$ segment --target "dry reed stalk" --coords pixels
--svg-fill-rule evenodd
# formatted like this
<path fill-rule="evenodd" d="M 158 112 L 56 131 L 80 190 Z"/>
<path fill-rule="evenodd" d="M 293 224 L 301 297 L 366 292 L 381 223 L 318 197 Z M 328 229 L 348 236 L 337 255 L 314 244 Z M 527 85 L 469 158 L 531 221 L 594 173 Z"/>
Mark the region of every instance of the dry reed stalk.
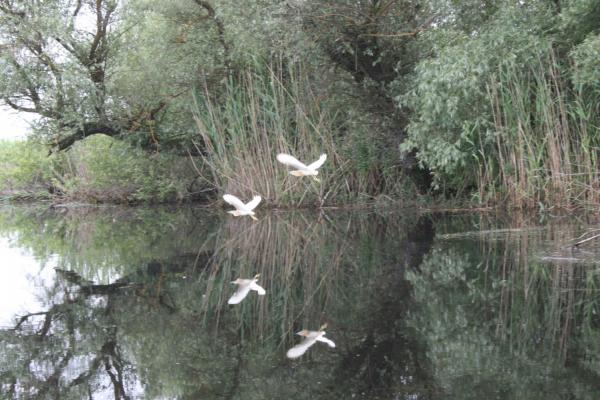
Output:
<path fill-rule="evenodd" d="M 510 205 L 517 208 L 530 208 L 543 204 L 567 209 L 598 200 L 600 195 L 594 188 L 598 181 L 598 173 L 596 152 L 590 150 L 597 142 L 589 130 L 590 113 L 584 110 L 588 108 L 581 93 L 568 90 L 555 58 L 552 53 L 548 58 L 540 58 L 537 68 L 523 72 L 512 66 L 505 67 L 490 83 L 487 88 L 492 111 L 495 133 L 495 153 L 491 158 L 485 157 L 485 149 L 480 149 L 484 159 L 480 168 L 479 185 L 480 199 L 490 198 L 487 193 L 496 193 L 496 187 L 500 188 Z M 504 200 L 496 197 L 496 201 Z"/>

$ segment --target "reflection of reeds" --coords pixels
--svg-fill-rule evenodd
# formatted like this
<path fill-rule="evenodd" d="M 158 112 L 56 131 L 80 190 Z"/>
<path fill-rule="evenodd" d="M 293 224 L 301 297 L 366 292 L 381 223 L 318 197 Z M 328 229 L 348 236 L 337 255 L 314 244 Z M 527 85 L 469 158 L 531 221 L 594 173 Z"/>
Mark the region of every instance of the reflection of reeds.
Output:
<path fill-rule="evenodd" d="M 305 324 L 320 324 L 327 316 L 322 314 L 329 299 L 335 295 L 335 281 L 340 273 L 343 254 L 347 254 L 350 250 L 345 241 L 333 236 L 324 220 L 310 221 L 299 214 L 283 218 L 276 214 L 265 216 L 257 223 L 241 219 L 230 219 L 215 237 L 215 250 L 209 266 L 205 271 L 210 276 L 202 277 L 207 283 L 204 305 L 206 318 L 212 317 L 210 310 L 214 306 L 213 311 L 226 309 L 226 300 L 233 290 L 229 282 L 238 277 L 250 277 L 260 272 L 260 281 L 269 296 L 258 300 L 250 296 L 238 307 L 228 309 L 241 315 L 240 321 L 244 321 L 245 313 L 254 318 L 258 336 L 262 337 L 267 332 L 277 331 L 289 336 L 293 327 Z M 272 313 L 277 313 L 281 318 L 273 319 Z M 275 330 L 273 324 L 280 325 Z"/>
<path fill-rule="evenodd" d="M 382 226 L 372 215 L 350 215 L 330 217 L 323 213 L 316 219 L 314 213 L 293 212 L 262 215 L 257 223 L 245 218 L 230 218 L 215 235 L 200 251 L 213 253 L 208 266 L 198 278 L 198 285 L 203 287 L 202 318 L 205 325 L 215 327 L 215 332 L 224 329 L 222 322 L 226 319 L 228 329 L 235 325 L 235 333 L 276 343 L 293 342 L 293 333 L 304 328 L 315 329 L 328 321 L 333 332 L 351 310 L 369 299 L 369 277 L 381 266 L 364 255 L 378 236 L 374 232 Z M 248 278 L 260 273 L 259 283 L 266 289 L 268 295 L 259 297 L 251 293 L 240 305 L 228 306 L 226 301 L 236 288 L 229 282 L 239 277 Z M 394 236 L 398 240 L 397 230 Z"/>
<path fill-rule="evenodd" d="M 549 353 L 558 352 L 561 360 L 565 360 L 576 338 L 592 321 L 592 313 L 588 310 L 597 310 L 597 293 L 598 277 L 590 266 L 571 262 L 564 262 L 559 256 L 553 261 L 544 261 L 541 255 L 553 251 L 546 248 L 549 240 L 559 250 L 566 251 L 564 245 L 577 236 L 573 225 L 550 225 L 543 234 L 524 231 L 508 234 L 505 241 L 501 246 L 498 241 L 482 241 L 483 251 L 491 255 L 487 260 L 486 270 L 491 276 L 487 279 L 500 283 L 497 300 L 497 317 L 496 335 L 509 343 L 511 348 L 523 351 L 533 345 Z"/>

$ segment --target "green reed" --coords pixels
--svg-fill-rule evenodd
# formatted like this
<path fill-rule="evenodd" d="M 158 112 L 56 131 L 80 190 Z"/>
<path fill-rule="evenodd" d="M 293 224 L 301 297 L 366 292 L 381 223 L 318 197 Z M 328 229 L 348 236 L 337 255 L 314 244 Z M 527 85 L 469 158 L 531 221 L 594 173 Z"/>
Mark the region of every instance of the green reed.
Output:
<path fill-rule="evenodd" d="M 597 184 L 598 178 L 597 151 L 600 145 L 597 133 L 598 121 L 597 117 L 598 105 L 584 95 L 583 91 L 570 85 L 554 55 L 540 58 L 536 66 L 525 71 L 510 63 L 501 68 L 487 88 L 493 115 L 494 131 L 491 139 L 486 138 L 493 149 L 490 153 L 482 147 L 482 154 L 487 154 L 482 160 L 478 183 L 481 198 L 497 201 L 507 199 L 512 206 L 520 208 L 555 206 L 569 208 L 595 203 L 599 200 Z"/>
<path fill-rule="evenodd" d="M 268 64 L 257 62 L 245 72 L 230 78 L 225 82 L 221 94 L 215 94 L 206 87 L 195 95 L 194 111 L 199 137 L 196 146 L 202 155 L 202 165 L 196 165 L 198 174 L 221 194 L 231 193 L 246 199 L 259 193 L 268 204 L 280 206 L 320 206 L 357 198 L 363 193 L 371 192 L 369 174 L 358 174 L 351 158 L 339 152 L 336 140 L 340 135 L 338 118 L 327 104 L 327 96 L 314 87 L 302 65 L 279 62 Z M 315 160 L 324 152 L 329 157 L 319 172 L 320 184 L 309 178 L 301 179 L 290 176 L 286 167 L 276 161 L 275 156 L 281 152 L 292 154 L 307 164 Z"/>

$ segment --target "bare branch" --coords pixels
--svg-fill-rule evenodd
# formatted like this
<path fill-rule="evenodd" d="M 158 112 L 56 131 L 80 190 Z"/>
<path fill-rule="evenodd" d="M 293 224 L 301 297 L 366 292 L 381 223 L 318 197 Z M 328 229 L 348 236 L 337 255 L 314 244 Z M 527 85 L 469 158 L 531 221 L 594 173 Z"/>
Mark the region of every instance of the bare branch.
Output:
<path fill-rule="evenodd" d="M 117 3 L 109 3 L 104 16 L 102 10 L 103 0 L 96 0 L 96 33 L 90 48 L 89 56 L 88 57 L 90 62 L 95 63 L 102 61 L 105 56 L 106 50 L 106 37 L 108 25 L 112 14 L 115 11 Z M 97 53 L 100 48 L 99 54 Z"/>
<path fill-rule="evenodd" d="M 42 311 L 44 312 L 40 312 L 32 313 L 22 316 L 17 323 L 14 328 L 14 330 L 16 330 L 20 329 L 21 325 L 29 319 L 30 317 L 42 315 L 46 315 L 51 311 Z"/>
<path fill-rule="evenodd" d="M 72 15 L 73 21 L 75 17 L 77 17 L 78 14 L 81 9 L 82 5 L 82 1 L 80 0 L 78 0 L 77 3 L 76 7 Z"/>
<path fill-rule="evenodd" d="M 116 136 L 121 133 L 121 131 L 107 123 L 95 122 L 87 122 L 75 130 L 75 132 L 65 137 L 56 140 L 55 145 L 58 151 L 64 150 L 72 146 L 76 142 L 88 136 L 96 134 L 104 134 L 110 136 Z"/>
<path fill-rule="evenodd" d="M 8 97 L 4 97 L 3 100 L 7 105 L 17 111 L 22 112 L 35 113 L 39 113 L 37 109 L 28 107 L 21 106 L 11 101 Z"/>

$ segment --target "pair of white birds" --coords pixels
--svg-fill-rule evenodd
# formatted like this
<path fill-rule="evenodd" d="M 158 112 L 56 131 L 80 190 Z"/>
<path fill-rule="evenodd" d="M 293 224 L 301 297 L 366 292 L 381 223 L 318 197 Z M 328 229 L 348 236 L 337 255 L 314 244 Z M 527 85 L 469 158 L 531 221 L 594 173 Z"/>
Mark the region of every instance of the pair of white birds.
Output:
<path fill-rule="evenodd" d="M 278 161 L 286 165 L 292 166 L 297 169 L 290 171 L 290 174 L 297 176 L 317 176 L 318 170 L 323 164 L 327 158 L 326 154 L 322 154 L 318 160 L 308 165 L 301 162 L 291 155 L 281 153 L 276 156 Z M 259 295 L 263 295 L 267 292 L 256 283 L 260 274 L 258 274 L 252 279 L 245 279 L 239 278 L 231 283 L 237 284 L 238 288 L 232 297 L 228 300 L 228 304 L 238 304 L 246 297 L 251 290 L 257 291 Z M 261 200 L 261 196 L 256 196 L 249 202 L 245 204 L 237 197 L 226 193 L 223 198 L 226 202 L 234 206 L 236 209 L 227 212 L 235 216 L 242 216 L 247 215 L 256 220 L 254 210 Z"/>
<path fill-rule="evenodd" d="M 303 341 L 290 349 L 286 353 L 288 358 L 297 358 L 301 356 L 313 345 L 318 341 L 323 342 L 334 348 L 336 343 L 324 337 L 325 333 L 326 323 L 317 331 L 302 330 L 296 334 L 304 337 Z M 290 155 L 282 153 L 277 155 L 277 160 L 283 164 L 297 169 L 290 171 L 291 175 L 299 177 L 304 176 L 312 176 L 317 181 L 318 170 L 326 160 L 326 154 L 322 154 L 318 160 L 308 165 L 306 165 Z M 238 304 L 248 295 L 251 290 L 257 291 L 258 295 L 266 295 L 266 290 L 256 283 L 260 274 L 256 274 L 254 278 L 250 279 L 245 279 L 239 278 L 231 283 L 238 285 L 237 290 L 228 301 L 228 304 Z M 254 196 L 252 200 L 245 204 L 238 197 L 228 194 L 222 196 L 226 202 L 234 206 L 236 209 L 227 212 L 235 216 L 242 216 L 247 215 L 256 220 L 254 210 L 261 201 L 261 196 Z"/>
<path fill-rule="evenodd" d="M 318 174 L 318 169 L 323 165 L 327 157 L 326 153 L 321 155 L 318 160 L 308 165 L 306 165 L 298 160 L 294 157 L 288 154 L 280 153 L 275 158 L 284 165 L 286 165 L 296 169 L 289 172 L 291 175 L 299 177 L 304 176 L 312 176 L 315 180 L 320 181 L 316 177 Z M 253 211 L 262 200 L 261 196 L 254 196 L 252 200 L 247 203 L 243 203 L 240 199 L 233 195 L 229 194 L 225 194 L 223 197 L 224 201 L 236 208 L 227 212 L 235 216 L 250 216 L 252 219 L 257 220 Z"/>
<path fill-rule="evenodd" d="M 318 331 L 303 330 L 296 333 L 305 338 L 301 342 L 287 351 L 287 357 L 293 359 L 301 356 L 313 345 L 317 342 L 323 342 L 335 349 L 335 343 L 329 339 L 324 337 L 326 333 L 324 330 L 327 325 L 325 324 L 318 329 Z M 239 286 L 233 296 L 228 300 L 228 304 L 238 304 L 248 295 L 251 290 L 257 291 L 258 295 L 265 295 L 266 293 L 265 289 L 256 283 L 260 274 L 256 274 L 254 278 L 250 279 L 245 279 L 239 278 L 231 282 Z"/>

